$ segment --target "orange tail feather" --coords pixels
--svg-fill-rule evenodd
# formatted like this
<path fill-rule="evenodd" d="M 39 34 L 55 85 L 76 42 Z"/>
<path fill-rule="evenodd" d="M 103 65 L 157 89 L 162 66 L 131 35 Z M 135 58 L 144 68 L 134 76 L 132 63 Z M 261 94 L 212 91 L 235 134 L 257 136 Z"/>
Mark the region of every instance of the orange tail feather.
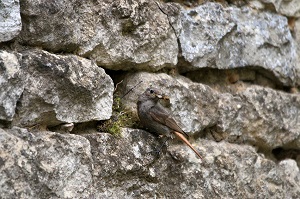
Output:
<path fill-rule="evenodd" d="M 174 134 L 187 145 L 193 150 L 200 159 L 203 159 L 199 153 L 190 143 L 183 134 L 182 134 L 178 132 L 174 131 Z"/>

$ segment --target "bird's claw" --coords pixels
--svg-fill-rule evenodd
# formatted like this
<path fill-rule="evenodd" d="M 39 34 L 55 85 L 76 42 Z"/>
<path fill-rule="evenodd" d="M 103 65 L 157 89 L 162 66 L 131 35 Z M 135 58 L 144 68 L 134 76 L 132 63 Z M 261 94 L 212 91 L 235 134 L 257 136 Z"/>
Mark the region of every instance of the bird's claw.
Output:
<path fill-rule="evenodd" d="M 158 158 L 159 157 L 161 153 L 161 149 L 159 149 L 155 148 L 155 149 L 147 153 L 155 154 Z"/>

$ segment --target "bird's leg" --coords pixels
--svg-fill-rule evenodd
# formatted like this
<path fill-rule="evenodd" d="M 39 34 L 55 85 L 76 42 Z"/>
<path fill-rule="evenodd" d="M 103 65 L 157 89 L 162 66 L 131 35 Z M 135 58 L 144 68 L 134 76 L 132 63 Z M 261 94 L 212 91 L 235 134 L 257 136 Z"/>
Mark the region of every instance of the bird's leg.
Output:
<path fill-rule="evenodd" d="M 171 137 L 167 137 L 164 141 L 162 145 L 159 147 L 158 152 L 159 154 L 160 152 L 164 146 L 165 146 L 167 142 L 170 138 Z"/>
<path fill-rule="evenodd" d="M 156 148 L 153 152 L 157 154 L 159 156 L 162 149 L 166 144 L 167 142 L 170 138 L 171 137 L 167 137 L 164 141 L 162 145 L 157 149 Z"/>

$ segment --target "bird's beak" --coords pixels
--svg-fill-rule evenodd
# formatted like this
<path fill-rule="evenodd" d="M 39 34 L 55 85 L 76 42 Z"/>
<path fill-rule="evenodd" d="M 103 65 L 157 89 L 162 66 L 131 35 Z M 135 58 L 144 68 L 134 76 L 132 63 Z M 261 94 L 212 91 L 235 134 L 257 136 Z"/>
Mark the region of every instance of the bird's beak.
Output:
<path fill-rule="evenodd" d="M 156 94 L 156 96 L 160 99 L 164 98 L 162 97 L 164 96 L 160 94 Z"/>

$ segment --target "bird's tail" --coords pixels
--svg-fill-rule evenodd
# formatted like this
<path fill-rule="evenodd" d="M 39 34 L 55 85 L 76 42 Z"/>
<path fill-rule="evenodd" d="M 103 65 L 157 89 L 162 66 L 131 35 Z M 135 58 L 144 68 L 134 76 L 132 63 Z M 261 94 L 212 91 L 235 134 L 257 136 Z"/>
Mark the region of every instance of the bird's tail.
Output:
<path fill-rule="evenodd" d="M 187 145 L 193 150 L 200 159 L 203 159 L 199 153 L 190 143 L 183 134 L 176 131 L 174 131 L 174 134 Z"/>

